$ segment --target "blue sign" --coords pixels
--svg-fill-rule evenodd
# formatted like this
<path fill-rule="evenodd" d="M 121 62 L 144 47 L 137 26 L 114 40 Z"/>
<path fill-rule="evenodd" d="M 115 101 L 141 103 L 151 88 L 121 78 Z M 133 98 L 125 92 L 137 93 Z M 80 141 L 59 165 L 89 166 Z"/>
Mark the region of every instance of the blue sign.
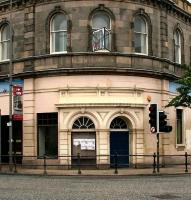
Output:
<path fill-rule="evenodd" d="M 7 80 L 5 81 L 0 81 L 0 93 L 8 93 L 9 91 L 9 81 Z M 23 80 L 19 79 L 14 79 L 12 83 L 14 84 L 12 85 L 16 85 L 23 86 L 24 82 Z"/>

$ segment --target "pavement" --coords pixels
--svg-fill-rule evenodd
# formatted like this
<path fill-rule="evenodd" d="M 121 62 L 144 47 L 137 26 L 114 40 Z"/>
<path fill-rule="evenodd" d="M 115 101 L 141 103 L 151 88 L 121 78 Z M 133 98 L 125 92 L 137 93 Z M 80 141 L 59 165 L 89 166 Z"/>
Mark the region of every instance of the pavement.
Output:
<path fill-rule="evenodd" d="M 155 172 L 154 173 L 152 168 L 118 168 L 117 171 L 113 168 L 105 169 L 79 169 L 81 170 L 75 169 L 46 169 L 42 168 L 38 169 L 30 168 L 24 168 L 20 166 L 18 166 L 15 170 L 14 165 L 10 171 L 10 169 L 8 165 L 4 166 L 0 166 L 0 174 L 13 174 L 34 175 L 41 175 L 70 176 L 121 176 L 129 176 L 146 175 L 150 176 L 163 175 L 171 175 L 186 174 L 191 175 L 191 168 L 188 168 L 188 172 L 185 172 L 185 166 L 183 165 L 176 166 L 170 167 L 164 167 L 160 168 L 159 172 L 157 172 L 157 168 Z"/>

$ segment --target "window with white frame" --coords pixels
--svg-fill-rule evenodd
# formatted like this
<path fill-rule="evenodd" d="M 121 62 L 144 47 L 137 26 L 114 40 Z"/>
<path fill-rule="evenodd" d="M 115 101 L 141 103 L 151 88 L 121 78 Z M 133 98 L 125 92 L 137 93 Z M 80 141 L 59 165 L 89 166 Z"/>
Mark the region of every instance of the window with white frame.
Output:
<path fill-rule="evenodd" d="M 107 13 L 99 11 L 94 14 L 92 18 L 92 32 L 93 30 L 92 37 L 92 47 L 93 51 L 105 51 L 103 50 L 110 51 L 111 49 L 111 20 Z"/>
<path fill-rule="evenodd" d="M 134 42 L 135 52 L 138 53 L 144 54 L 148 54 L 148 31 L 147 24 L 144 18 L 140 16 L 136 16 L 134 22 Z"/>
<path fill-rule="evenodd" d="M 50 49 L 51 53 L 62 53 L 67 51 L 67 22 L 66 18 L 64 14 L 59 13 L 59 14 L 54 15 L 51 21 L 50 28 Z"/>
<path fill-rule="evenodd" d="M 176 132 L 177 144 L 181 144 L 185 143 L 183 141 L 183 110 L 181 109 L 176 109 Z"/>
<path fill-rule="evenodd" d="M 0 61 L 5 61 L 9 59 L 10 57 L 10 29 L 9 25 L 5 24 L 7 25 L 2 26 L 1 30 L 0 31 Z"/>
<path fill-rule="evenodd" d="M 179 64 L 181 64 L 181 35 L 179 31 L 177 30 L 174 35 L 174 41 L 175 55 L 175 62 Z"/>

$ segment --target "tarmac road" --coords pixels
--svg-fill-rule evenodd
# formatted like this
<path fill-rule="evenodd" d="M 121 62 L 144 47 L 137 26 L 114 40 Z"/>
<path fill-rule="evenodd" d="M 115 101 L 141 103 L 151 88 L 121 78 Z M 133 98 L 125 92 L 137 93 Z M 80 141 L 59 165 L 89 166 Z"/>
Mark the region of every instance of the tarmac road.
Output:
<path fill-rule="evenodd" d="M 135 200 L 159 200 L 161 199 L 178 200 L 182 199 L 187 200 L 191 200 L 191 178 L 190 173 L 186 175 L 170 176 L 115 176 L 100 177 L 92 176 L 88 176 L 84 177 L 80 176 L 37 176 L 15 175 L 0 175 L 0 199 L 3 200 L 73 200 Z"/>

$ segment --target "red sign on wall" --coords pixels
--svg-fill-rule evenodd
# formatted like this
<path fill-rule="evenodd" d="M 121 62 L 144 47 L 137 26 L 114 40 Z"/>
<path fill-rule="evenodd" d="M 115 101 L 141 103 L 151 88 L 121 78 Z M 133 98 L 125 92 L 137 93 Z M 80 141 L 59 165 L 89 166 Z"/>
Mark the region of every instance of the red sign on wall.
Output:
<path fill-rule="evenodd" d="M 13 86 L 13 96 L 22 96 L 23 95 L 22 88 L 21 86 Z"/>

